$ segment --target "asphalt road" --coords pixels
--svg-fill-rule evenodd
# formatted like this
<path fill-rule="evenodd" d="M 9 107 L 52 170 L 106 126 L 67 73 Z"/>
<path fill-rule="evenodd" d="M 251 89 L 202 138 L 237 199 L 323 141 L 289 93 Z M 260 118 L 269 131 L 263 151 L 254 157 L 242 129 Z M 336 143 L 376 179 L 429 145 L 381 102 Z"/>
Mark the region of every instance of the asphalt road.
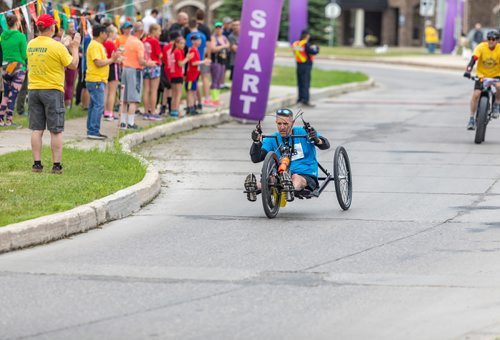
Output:
<path fill-rule="evenodd" d="M 81 339 L 393 339 L 493 339 L 500 334 L 500 123 L 491 122 L 484 145 L 473 144 L 473 133 L 465 130 L 472 83 L 455 73 L 379 66 L 318 63 L 317 67 L 364 70 L 377 80 L 377 88 L 324 100 L 304 115 L 331 142 L 333 149 L 319 152 L 320 162 L 331 170 L 334 146 L 344 145 L 350 155 L 354 184 L 353 207 L 344 213 L 339 207 L 331 184 L 321 198 L 291 203 L 273 220 L 266 219 L 260 202 L 249 203 L 242 192 L 243 179 L 249 171 L 260 172 L 260 165 L 251 164 L 248 154 L 252 126 L 231 123 L 147 145 L 142 150 L 163 172 L 164 190 L 154 202 L 131 217 L 105 225 L 102 229 L 36 248 L 0 255 L 0 338 Z M 273 119 L 266 119 L 264 131 L 273 131 Z"/>

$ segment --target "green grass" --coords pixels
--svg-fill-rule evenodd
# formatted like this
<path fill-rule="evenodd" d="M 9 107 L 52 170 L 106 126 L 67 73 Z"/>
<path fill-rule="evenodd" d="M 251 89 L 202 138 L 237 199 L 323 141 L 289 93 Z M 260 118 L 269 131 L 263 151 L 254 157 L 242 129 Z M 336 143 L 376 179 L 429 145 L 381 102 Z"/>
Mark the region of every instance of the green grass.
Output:
<path fill-rule="evenodd" d="M 1 126 L 0 131 L 5 130 L 11 130 L 21 128 L 27 128 L 29 124 L 28 117 L 23 115 L 24 116 L 19 115 L 16 113 L 14 113 L 13 118 L 14 125 L 9 127 L 2 127 Z M 87 116 L 87 111 L 84 110 L 79 106 L 74 105 L 73 107 L 66 111 L 65 118 L 65 120 L 76 118 L 85 117 Z"/>
<path fill-rule="evenodd" d="M 145 176 L 145 167 L 136 159 L 131 156 L 115 150 L 100 151 L 96 149 L 87 151 L 70 148 L 65 148 L 63 152 L 63 159 L 64 173 L 60 175 L 51 174 L 51 152 L 47 146 L 43 151 L 43 159 L 44 169 L 42 173 L 31 173 L 32 158 L 30 150 L 18 151 L 0 156 L 0 172 L 2 176 L 0 183 L 0 226 L 68 210 L 106 196 L 137 183 Z"/>
<path fill-rule="evenodd" d="M 337 85 L 354 82 L 359 82 L 368 80 L 369 78 L 366 74 L 359 72 L 340 71 L 332 70 L 322 70 L 313 67 L 311 78 L 311 88 L 319 88 Z M 295 67 L 273 66 L 272 83 L 273 85 L 296 86 L 296 72 Z"/>
<path fill-rule="evenodd" d="M 375 53 L 375 47 L 356 48 L 350 47 L 335 47 L 321 46 L 320 49 L 319 57 L 351 57 L 355 58 L 378 57 L 412 56 L 424 55 L 428 55 L 427 51 L 423 48 L 403 48 L 389 47 L 387 53 L 381 54 Z M 293 56 L 290 48 L 281 47 L 276 50 L 279 56 Z"/>

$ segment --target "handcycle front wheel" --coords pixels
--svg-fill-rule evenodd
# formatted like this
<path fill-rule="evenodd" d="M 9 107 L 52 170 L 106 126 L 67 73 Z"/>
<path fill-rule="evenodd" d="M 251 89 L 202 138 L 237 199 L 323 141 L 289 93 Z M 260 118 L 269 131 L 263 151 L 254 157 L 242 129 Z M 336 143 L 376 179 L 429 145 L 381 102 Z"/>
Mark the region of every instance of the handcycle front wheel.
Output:
<path fill-rule="evenodd" d="M 340 206 L 343 210 L 348 210 L 351 204 L 352 200 L 352 180 L 351 169 L 349 159 L 347 152 L 344 147 L 338 146 L 335 151 L 334 156 L 334 177 L 335 189 L 338 202 Z"/>
<path fill-rule="evenodd" d="M 482 143 L 485 139 L 486 128 L 488 123 L 488 117 L 487 119 L 488 111 L 488 98 L 484 96 L 480 97 L 476 119 L 476 124 L 475 143 L 478 144 Z"/>
<path fill-rule="evenodd" d="M 281 193 L 278 186 L 278 171 L 279 161 L 276 153 L 272 152 L 268 152 L 263 163 L 261 177 L 261 190 L 262 200 L 264 211 L 267 217 L 271 219 L 277 216 L 280 207 Z"/>

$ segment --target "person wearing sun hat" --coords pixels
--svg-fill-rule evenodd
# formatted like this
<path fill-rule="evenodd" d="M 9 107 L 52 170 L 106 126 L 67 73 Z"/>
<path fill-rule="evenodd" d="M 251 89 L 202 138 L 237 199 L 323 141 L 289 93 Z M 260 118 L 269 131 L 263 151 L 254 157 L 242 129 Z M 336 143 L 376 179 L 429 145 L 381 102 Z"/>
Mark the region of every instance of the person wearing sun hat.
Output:
<path fill-rule="evenodd" d="M 62 174 L 61 160 L 62 156 L 62 133 L 64 129 L 64 116 L 65 112 L 64 97 L 64 89 L 65 67 L 77 69 L 79 58 L 78 49 L 82 38 L 77 32 L 70 42 L 69 47 L 71 55 L 63 44 L 52 39 L 55 32 L 55 26 L 56 22 L 52 16 L 45 14 L 37 18 L 36 25 L 39 31 L 39 36 L 29 42 L 27 47 L 28 73 L 29 107 L 29 127 L 32 131 L 31 139 L 32 153 L 34 161 L 32 172 L 42 172 L 43 168 L 41 163 L 42 137 L 46 127 L 50 132 L 53 164 L 52 173 Z"/>
<path fill-rule="evenodd" d="M 117 38 L 115 42 L 116 48 L 118 49 L 122 48 L 123 49 L 131 32 L 133 25 L 130 21 L 126 21 L 121 25 L 120 29 L 121 33 Z"/>

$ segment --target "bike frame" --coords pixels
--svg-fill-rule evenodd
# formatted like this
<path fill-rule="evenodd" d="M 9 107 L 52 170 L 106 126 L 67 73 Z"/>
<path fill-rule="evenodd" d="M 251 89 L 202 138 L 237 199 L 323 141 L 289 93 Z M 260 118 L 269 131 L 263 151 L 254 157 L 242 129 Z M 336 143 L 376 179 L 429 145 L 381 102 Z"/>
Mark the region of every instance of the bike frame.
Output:
<path fill-rule="evenodd" d="M 492 109 L 496 99 L 496 86 L 495 86 L 497 82 L 500 82 L 500 80 L 495 78 L 484 78 L 482 79 L 476 76 L 477 77 L 472 77 L 471 79 L 475 81 L 481 81 L 482 86 L 481 87 L 480 92 L 481 90 L 480 98 L 483 97 L 488 97 L 488 122 L 491 118 L 491 115 Z M 479 106 L 479 102 L 478 100 L 478 104 Z M 477 116 L 477 111 L 476 114 Z"/>
<path fill-rule="evenodd" d="M 317 189 L 318 193 L 317 198 L 322 193 L 330 181 L 334 181 L 334 176 L 330 174 L 328 170 L 326 169 L 317 161 L 318 167 L 325 175 L 324 177 L 318 177 L 318 182 L 322 181 Z M 291 153 L 290 147 L 279 143 L 278 137 L 275 135 L 262 135 L 262 138 L 274 138 L 278 147 L 280 151 L 280 155 L 279 159 L 281 162 L 281 155 L 283 154 L 282 150 L 286 151 L 287 155 Z M 284 138 L 308 138 L 308 135 L 290 135 Z M 290 164 L 287 170 L 289 170 L 293 161 L 290 156 Z"/>

